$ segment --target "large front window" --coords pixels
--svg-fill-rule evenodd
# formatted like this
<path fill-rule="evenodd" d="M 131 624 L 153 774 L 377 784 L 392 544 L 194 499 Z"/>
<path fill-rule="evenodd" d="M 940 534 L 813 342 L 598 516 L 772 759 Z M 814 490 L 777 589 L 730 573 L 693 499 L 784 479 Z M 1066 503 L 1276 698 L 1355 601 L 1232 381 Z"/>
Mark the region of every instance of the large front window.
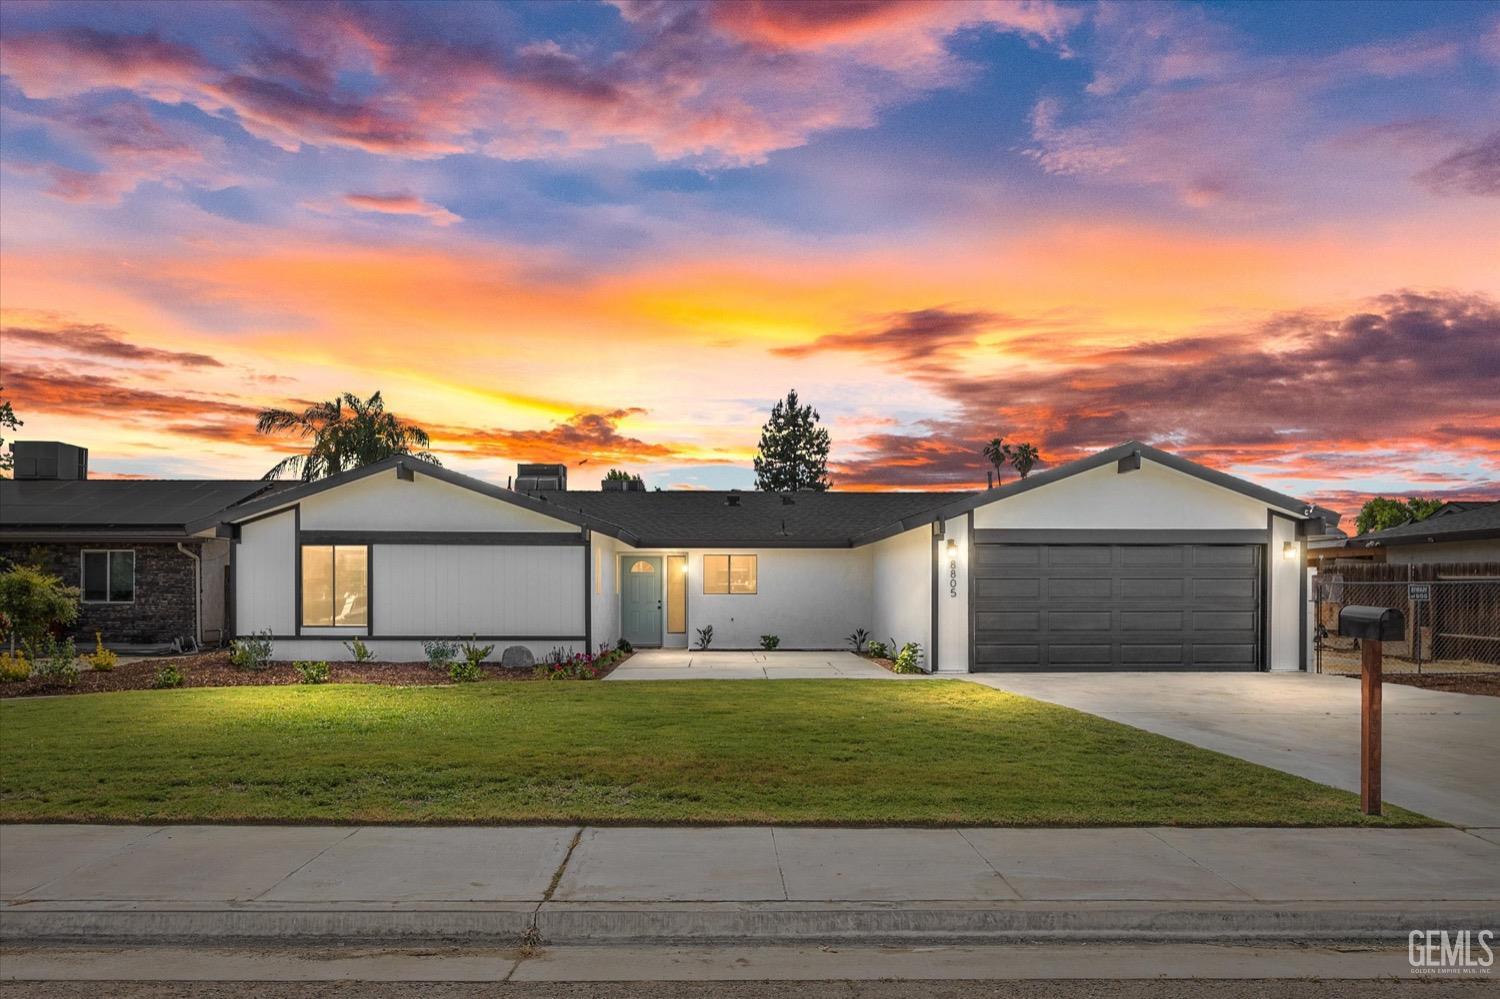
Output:
<path fill-rule="evenodd" d="M 118 602 L 128 603 L 133 602 L 135 594 L 135 552 L 131 550 L 83 550 L 82 555 L 81 578 L 82 601 L 91 603 Z"/>
<path fill-rule="evenodd" d="M 705 555 L 703 559 L 704 569 L 704 594 L 757 594 L 758 568 L 756 555 Z"/>
<path fill-rule="evenodd" d="M 368 546 L 354 546 L 304 545 L 302 549 L 302 626 L 307 627 L 363 627 L 368 623 Z"/>

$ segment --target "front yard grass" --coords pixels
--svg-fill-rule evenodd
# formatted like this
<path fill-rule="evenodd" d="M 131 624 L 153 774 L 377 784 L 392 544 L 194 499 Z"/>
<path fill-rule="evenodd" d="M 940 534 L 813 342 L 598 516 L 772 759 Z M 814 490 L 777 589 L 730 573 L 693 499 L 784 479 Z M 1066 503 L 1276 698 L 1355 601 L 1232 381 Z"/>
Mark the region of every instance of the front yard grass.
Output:
<path fill-rule="evenodd" d="M 959 681 L 903 683 L 843 680 L 732 682 L 501 684 L 408 688 L 362 685 L 167 690 L 13 701 L 0 704 L 0 819 L 90 821 L 481 822 L 1091 825 L 1423 825 L 1430 821 L 1393 807 L 1382 820 L 1362 817 L 1355 795 L 1080 712 Z"/>

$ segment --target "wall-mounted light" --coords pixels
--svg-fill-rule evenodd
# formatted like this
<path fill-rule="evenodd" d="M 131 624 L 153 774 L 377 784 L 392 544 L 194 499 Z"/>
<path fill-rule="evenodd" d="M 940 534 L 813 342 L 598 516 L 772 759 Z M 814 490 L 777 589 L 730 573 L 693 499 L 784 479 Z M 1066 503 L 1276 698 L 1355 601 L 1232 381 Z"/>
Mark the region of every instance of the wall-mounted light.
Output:
<path fill-rule="evenodd" d="M 1298 556 L 1298 547 L 1296 543 L 1291 541 L 1286 541 L 1283 546 L 1283 559 L 1290 561 L 1295 561 Z"/>
<path fill-rule="evenodd" d="M 956 539 L 951 538 L 946 541 L 946 549 L 949 556 L 955 556 L 957 552 L 958 546 Z"/>

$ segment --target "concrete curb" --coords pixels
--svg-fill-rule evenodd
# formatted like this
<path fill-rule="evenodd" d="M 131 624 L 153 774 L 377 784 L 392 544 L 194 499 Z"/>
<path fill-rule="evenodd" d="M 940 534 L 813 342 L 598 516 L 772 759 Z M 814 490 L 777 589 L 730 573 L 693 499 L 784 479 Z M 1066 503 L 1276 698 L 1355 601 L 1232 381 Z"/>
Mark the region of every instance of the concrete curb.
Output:
<path fill-rule="evenodd" d="M 526 938 L 556 945 L 757 944 L 837 942 L 847 944 L 951 944 L 1038 940 L 1084 940 L 1242 942 L 1249 940 L 1350 941 L 1404 940 L 1412 929 L 1492 926 L 1500 902 L 1337 903 L 1025 903 L 555 903 L 502 906 L 491 905 L 298 907 L 175 905 L 79 908 L 76 903 L 36 904 L 0 911 L 0 943 L 12 945 L 37 943 L 330 942 L 399 942 L 452 941 L 516 943 Z"/>

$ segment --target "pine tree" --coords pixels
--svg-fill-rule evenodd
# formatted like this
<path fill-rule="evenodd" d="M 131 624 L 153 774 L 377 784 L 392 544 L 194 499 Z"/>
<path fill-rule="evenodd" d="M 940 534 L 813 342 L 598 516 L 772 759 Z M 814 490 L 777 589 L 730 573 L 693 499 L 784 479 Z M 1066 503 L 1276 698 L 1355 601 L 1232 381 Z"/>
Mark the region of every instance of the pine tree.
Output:
<path fill-rule="evenodd" d="M 769 419 L 763 427 L 759 445 L 759 452 L 754 461 L 757 489 L 764 491 L 793 492 L 803 490 L 824 491 L 831 487 L 826 468 L 831 443 L 827 430 L 818 427 L 819 415 L 810 405 L 800 405 L 796 389 L 791 389 L 785 398 L 774 405 Z"/>

